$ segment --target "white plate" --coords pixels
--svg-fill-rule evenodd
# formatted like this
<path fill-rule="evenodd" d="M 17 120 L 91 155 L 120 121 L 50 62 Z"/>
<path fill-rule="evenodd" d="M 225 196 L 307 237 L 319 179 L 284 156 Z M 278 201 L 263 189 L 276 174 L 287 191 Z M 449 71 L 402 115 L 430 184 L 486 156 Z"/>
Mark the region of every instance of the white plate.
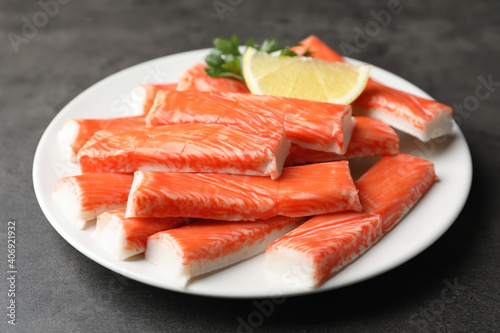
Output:
<path fill-rule="evenodd" d="M 72 100 L 52 121 L 42 136 L 35 154 L 33 170 L 34 189 L 40 205 L 48 220 L 61 236 L 79 251 L 96 262 L 126 277 L 157 287 L 185 293 L 210 296 L 247 298 L 298 295 L 325 291 L 357 283 L 385 272 L 411 259 L 436 241 L 453 223 L 462 209 L 470 190 L 472 175 L 472 167 L 470 153 L 464 136 L 455 123 L 452 135 L 426 144 L 403 134 L 401 138 L 401 151 L 429 159 L 434 162 L 439 180 L 396 228 L 387 235 L 367 253 L 318 288 L 299 288 L 294 285 L 281 283 L 265 270 L 265 258 L 263 254 L 192 282 L 185 290 L 163 281 L 161 272 L 157 268 L 140 257 L 130 261 L 117 261 L 105 252 L 92 239 L 93 226 L 83 231 L 78 230 L 66 220 L 50 196 L 54 189 L 57 179 L 79 173 L 78 168 L 64 161 L 59 149 L 57 134 L 66 118 L 100 118 L 133 115 L 140 106 L 140 97 L 133 90 L 138 83 L 149 82 L 176 82 L 180 74 L 193 64 L 202 60 L 209 50 L 204 49 L 168 56 L 146 62 L 121 71 L 97 83 Z M 372 77 L 388 85 L 425 97 L 431 98 L 417 87 L 397 76 L 373 66 Z M 351 60 L 355 65 L 361 62 Z"/>

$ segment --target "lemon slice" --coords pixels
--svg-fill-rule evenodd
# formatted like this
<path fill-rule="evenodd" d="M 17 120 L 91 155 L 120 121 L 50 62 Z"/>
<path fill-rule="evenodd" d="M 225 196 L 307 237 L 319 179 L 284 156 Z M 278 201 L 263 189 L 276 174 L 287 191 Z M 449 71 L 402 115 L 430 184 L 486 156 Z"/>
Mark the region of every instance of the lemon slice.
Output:
<path fill-rule="evenodd" d="M 349 104 L 359 96 L 366 86 L 369 76 L 371 65 L 365 65 L 355 66 L 345 63 L 330 62 L 315 58 L 298 56 L 297 57 L 275 56 L 249 47 L 243 56 L 243 72 L 246 83 L 252 93 L 257 94 L 271 95 L 289 97 L 341 104 Z"/>

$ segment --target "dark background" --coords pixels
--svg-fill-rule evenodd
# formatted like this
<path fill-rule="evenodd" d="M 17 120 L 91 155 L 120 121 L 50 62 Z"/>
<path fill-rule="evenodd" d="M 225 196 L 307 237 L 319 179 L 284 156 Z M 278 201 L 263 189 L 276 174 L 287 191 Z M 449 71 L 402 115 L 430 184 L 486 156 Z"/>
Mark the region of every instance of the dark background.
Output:
<path fill-rule="evenodd" d="M 356 28 L 362 29 L 374 18 L 370 12 L 385 9 L 390 1 L 250 1 L 71 1 L 61 5 L 47 23 L 15 49 L 8 38 L 10 32 L 22 37 L 23 19 L 31 20 L 43 8 L 35 1 L 0 0 L 0 194 L 2 271 L 7 271 L 6 221 L 17 220 L 17 332 L 91 332 L 95 331 L 146 332 L 230 332 L 238 330 L 239 318 L 247 319 L 257 309 L 254 301 L 196 297 L 154 288 L 116 275 L 80 254 L 53 229 L 39 208 L 32 186 L 32 163 L 37 144 L 45 128 L 62 107 L 84 90 L 104 77 L 135 64 L 162 56 L 211 46 L 212 38 L 236 33 L 244 40 L 254 36 L 257 42 L 273 36 L 288 46 L 313 33 L 339 51 L 342 42 L 355 46 Z M 500 330 L 500 278 L 499 131 L 500 119 L 498 112 L 500 90 L 497 86 L 489 98 L 481 101 L 478 108 L 457 119 L 470 147 L 474 165 L 473 186 L 465 208 L 449 231 L 427 250 L 409 262 L 381 276 L 349 287 L 319 294 L 285 299 L 254 331 L 306 332 L 317 331 L 347 332 L 491 332 Z M 439 101 L 451 105 L 463 103 L 467 96 L 473 96 L 480 76 L 500 82 L 500 1 L 417 1 L 401 0 L 401 13 L 391 16 L 391 21 L 352 56 L 388 70 L 414 83 Z M 1 273 L 1 332 L 11 328 L 7 323 L 5 274 Z M 230 6 L 219 16 L 214 6 L 221 3 Z"/>

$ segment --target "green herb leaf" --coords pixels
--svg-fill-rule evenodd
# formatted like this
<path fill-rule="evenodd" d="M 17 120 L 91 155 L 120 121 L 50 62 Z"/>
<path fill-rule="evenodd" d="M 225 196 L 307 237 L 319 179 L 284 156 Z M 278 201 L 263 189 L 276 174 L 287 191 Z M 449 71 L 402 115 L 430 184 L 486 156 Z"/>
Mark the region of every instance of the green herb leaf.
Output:
<path fill-rule="evenodd" d="M 275 38 L 271 40 L 265 40 L 260 48 L 260 51 L 268 53 L 271 53 L 277 51 L 287 49 L 283 46 L 279 46 Z"/>
<path fill-rule="evenodd" d="M 205 70 L 210 77 L 229 77 L 244 80 L 242 72 L 242 55 L 239 50 L 239 38 L 234 34 L 230 39 L 224 38 L 215 38 L 213 41 L 214 49 L 206 56 L 205 60 L 208 66 Z M 254 39 L 250 39 L 245 43 L 247 47 L 251 47 L 263 52 L 270 53 L 280 51 L 280 56 L 297 56 L 297 53 L 292 51 L 287 47 L 279 45 L 276 39 L 265 40 L 261 45 L 256 44 Z"/>
<path fill-rule="evenodd" d="M 252 38 L 250 39 L 246 42 L 246 46 L 249 47 L 251 47 L 255 48 L 258 46 L 255 43 L 254 39 Z"/>
<path fill-rule="evenodd" d="M 205 59 L 206 63 L 211 67 L 217 67 L 223 64 L 224 62 L 224 60 L 222 58 L 222 54 L 218 49 L 214 49 Z"/>
<path fill-rule="evenodd" d="M 299 55 L 296 52 L 292 51 L 289 49 L 284 49 L 282 50 L 281 51 L 280 56 L 288 56 L 293 57 Z"/>
<path fill-rule="evenodd" d="M 314 52 L 312 52 L 308 49 L 310 48 L 305 49 L 307 50 L 301 55 L 306 57 L 310 57 L 312 56 Z"/>
<path fill-rule="evenodd" d="M 217 49 L 224 54 L 240 55 L 240 53 L 238 49 L 239 39 L 235 36 L 234 36 L 229 40 L 225 38 L 214 38 L 213 43 L 216 49 Z"/>

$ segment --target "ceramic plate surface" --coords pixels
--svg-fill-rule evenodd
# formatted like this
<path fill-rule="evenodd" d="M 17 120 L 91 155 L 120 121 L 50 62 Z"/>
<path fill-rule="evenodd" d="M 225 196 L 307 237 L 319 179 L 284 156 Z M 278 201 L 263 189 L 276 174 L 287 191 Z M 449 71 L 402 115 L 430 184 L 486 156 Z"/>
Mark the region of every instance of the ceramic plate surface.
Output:
<path fill-rule="evenodd" d="M 176 82 L 181 73 L 197 62 L 201 61 L 210 51 L 206 49 L 177 54 L 156 59 L 128 68 L 106 78 L 87 89 L 63 108 L 46 129 L 40 141 L 34 158 L 33 173 L 34 188 L 40 205 L 47 219 L 61 236 L 79 251 L 96 262 L 126 277 L 157 287 L 185 293 L 219 297 L 250 298 L 299 295 L 325 291 L 353 284 L 373 277 L 392 269 L 416 256 L 437 240 L 453 223 L 465 204 L 472 182 L 472 164 L 469 150 L 463 134 L 455 123 L 452 135 L 425 143 L 407 135 L 401 135 L 400 151 L 433 161 L 439 179 L 395 229 L 390 232 L 378 243 L 360 258 L 318 288 L 300 288 L 293 284 L 282 283 L 265 270 L 265 255 L 260 255 L 194 281 L 185 290 L 165 281 L 160 270 L 139 256 L 129 261 L 118 261 L 103 251 L 91 236 L 94 226 L 82 231 L 75 228 L 64 216 L 52 198 L 52 193 L 59 178 L 80 173 L 78 167 L 65 161 L 59 149 L 58 134 L 66 118 L 105 118 L 129 116 L 140 112 L 142 98 L 135 88 L 138 84 L 148 82 Z M 373 66 L 371 76 L 384 84 L 427 98 L 432 98 L 414 85 L 391 73 Z M 352 161 L 353 177 L 359 175 L 373 159 L 357 160 Z M 350 59 L 355 64 L 361 63 Z"/>

